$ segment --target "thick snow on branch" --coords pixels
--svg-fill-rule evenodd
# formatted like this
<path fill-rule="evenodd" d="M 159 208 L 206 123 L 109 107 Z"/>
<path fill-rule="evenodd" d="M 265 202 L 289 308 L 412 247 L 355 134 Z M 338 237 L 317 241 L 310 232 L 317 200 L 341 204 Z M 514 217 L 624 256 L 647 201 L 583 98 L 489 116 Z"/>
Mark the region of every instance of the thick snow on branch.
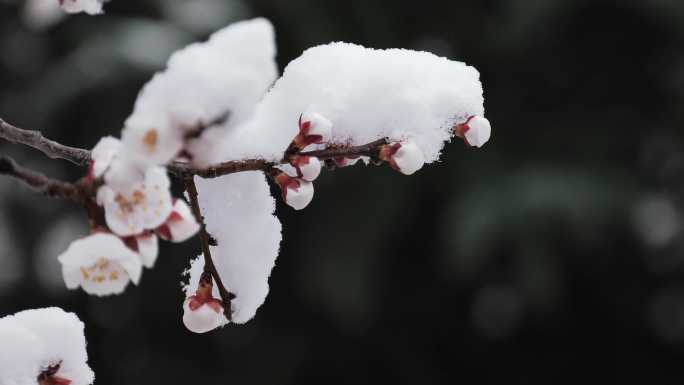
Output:
<path fill-rule="evenodd" d="M 186 138 L 200 135 L 202 129 L 215 122 L 225 119 L 225 130 L 238 124 L 251 115 L 252 109 L 278 75 L 274 59 L 276 50 L 273 26 L 265 19 L 256 19 L 233 24 L 213 34 L 206 42 L 193 44 L 173 54 L 169 60 L 166 71 L 157 74 L 145 86 L 140 93 L 131 116 L 127 120 L 121 137 L 130 157 L 143 164 L 165 164 L 178 155 L 186 144 Z M 209 131 L 190 143 L 187 150 L 190 156 L 202 157 L 220 133 Z"/>
<path fill-rule="evenodd" d="M 445 142 L 452 138 L 454 126 L 464 122 L 470 117 L 484 114 L 482 88 L 477 70 L 463 63 L 436 56 L 430 53 L 400 49 L 378 50 L 347 43 L 334 43 L 309 49 L 287 66 L 283 75 L 256 108 L 254 119 L 227 137 L 222 149 L 223 160 L 232 160 L 263 157 L 268 160 L 278 160 L 298 132 L 297 122 L 301 114 L 315 112 L 332 121 L 332 143 L 359 145 L 384 137 L 394 142 L 409 140 L 417 145 L 427 163 L 436 161 Z"/>
<path fill-rule="evenodd" d="M 0 319 L 0 385 L 35 385 L 40 377 L 46 380 L 45 383 L 80 385 L 87 385 L 93 382 L 94 374 L 87 363 L 86 341 L 84 334 L 84 324 L 72 313 L 67 313 L 57 307 L 23 311 Z"/>
<path fill-rule="evenodd" d="M 264 301 L 269 291 L 268 280 L 278 254 L 281 237 L 281 224 L 274 215 L 275 203 L 262 172 L 245 172 L 208 180 L 195 177 L 199 193 L 200 206 L 206 222 L 208 232 L 216 239 L 218 245 L 211 247 L 212 256 L 217 269 L 228 290 L 237 296 L 232 301 L 233 322 L 244 323 L 251 319 Z M 200 276 L 205 263 L 201 257 L 191 264 L 189 284 L 185 295 L 190 296 L 196 292 Z M 214 297 L 219 298 L 219 294 L 214 284 Z"/>

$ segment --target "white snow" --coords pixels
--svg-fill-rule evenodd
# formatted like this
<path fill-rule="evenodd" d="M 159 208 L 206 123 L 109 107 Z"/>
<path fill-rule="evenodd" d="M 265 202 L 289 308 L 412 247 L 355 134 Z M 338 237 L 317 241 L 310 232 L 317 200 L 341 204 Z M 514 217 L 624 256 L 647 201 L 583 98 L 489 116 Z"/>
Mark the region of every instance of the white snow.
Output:
<path fill-rule="evenodd" d="M 273 28 L 268 20 L 260 18 L 233 24 L 213 34 L 206 42 L 193 44 L 174 53 L 168 61 L 166 70 L 154 76 L 141 90 L 132 113 L 125 123 L 122 139 L 131 159 L 144 164 L 164 164 L 173 159 L 183 149 L 185 136 L 191 134 L 199 128 L 227 115 L 226 123 L 218 131 L 210 129 L 203 133 L 210 138 L 221 136 L 221 132 L 241 123 L 251 114 L 253 107 L 276 78 L 277 72 L 275 61 L 275 41 Z M 214 141 L 199 139 L 203 151 L 197 151 L 197 146 L 189 145 L 187 149 L 201 161 L 210 152 L 208 148 Z"/>
<path fill-rule="evenodd" d="M 84 324 L 72 313 L 68 313 L 58 308 L 47 308 L 23 311 L 0 319 L 0 385 L 35 385 L 38 375 L 44 370 L 51 366 L 59 364 L 59 369 L 55 375 L 71 381 L 71 385 L 87 385 L 92 383 L 94 379 L 94 374 L 87 363 L 86 341 L 84 334 Z"/>
<path fill-rule="evenodd" d="M 269 288 L 268 280 L 278 254 L 281 237 L 281 224 L 274 215 L 275 203 L 262 172 L 243 172 L 209 180 L 195 178 L 199 194 L 200 207 L 205 218 L 208 232 L 217 240 L 218 246 L 211 246 L 211 253 L 218 271 L 227 289 L 237 296 L 232 302 L 233 322 L 244 323 L 252 318 L 267 296 Z M 186 290 L 188 297 L 196 291 L 204 263 L 201 257 L 191 264 L 189 284 Z M 214 297 L 219 298 L 218 290 L 214 287 Z"/>
<path fill-rule="evenodd" d="M 452 128 L 456 124 L 465 122 L 471 116 L 484 114 L 482 88 L 477 70 L 463 63 L 436 56 L 430 53 L 400 49 L 378 50 L 347 43 L 333 43 L 309 49 L 287 66 L 282 76 L 255 109 L 255 117 L 241 129 L 228 134 L 222 146 L 222 160 L 233 160 L 249 158 L 263 158 L 274 161 L 279 160 L 290 143 L 299 132 L 298 121 L 301 114 L 316 113 L 332 123 L 331 143 L 361 145 L 386 136 L 396 143 L 410 138 L 420 148 L 427 163 L 436 161 L 444 144 L 453 134 Z"/>

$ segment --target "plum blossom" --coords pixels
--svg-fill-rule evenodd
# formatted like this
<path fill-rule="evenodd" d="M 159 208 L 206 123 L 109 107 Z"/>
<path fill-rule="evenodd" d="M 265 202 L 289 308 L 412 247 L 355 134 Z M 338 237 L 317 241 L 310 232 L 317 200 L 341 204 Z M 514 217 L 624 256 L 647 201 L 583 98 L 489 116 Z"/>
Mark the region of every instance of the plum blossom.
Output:
<path fill-rule="evenodd" d="M 183 318 L 183 322 L 187 329 L 195 333 L 205 333 L 215 329 L 223 324 L 224 314 L 224 309 L 220 301 L 212 296 L 213 285 L 212 284 L 212 278 L 204 273 L 200 280 L 196 293 L 185 300 L 183 306 L 184 313 Z"/>
<path fill-rule="evenodd" d="M 156 229 L 157 233 L 164 240 L 175 242 L 183 242 L 199 232 L 200 226 L 187 203 L 180 199 L 176 199 L 173 206 L 172 212 L 164 223 Z"/>
<path fill-rule="evenodd" d="M 319 159 L 315 157 L 309 156 L 295 155 L 290 158 L 290 163 L 296 170 L 297 176 L 307 181 L 311 182 L 315 180 L 320 174 L 321 170 L 321 163 Z"/>
<path fill-rule="evenodd" d="M 283 172 L 274 177 L 276 183 L 280 186 L 283 200 L 290 206 L 296 210 L 300 210 L 304 208 L 312 201 L 314 193 L 313 184 L 306 180 L 292 177 Z"/>
<path fill-rule="evenodd" d="M 107 226 L 116 234 L 122 236 L 129 236 L 138 234 L 148 229 L 154 229 L 166 221 L 172 210 L 172 198 L 169 190 L 170 182 L 165 169 L 161 167 L 151 167 L 146 170 L 144 180 L 133 184 L 128 188 L 118 191 L 108 185 L 102 186 L 99 190 L 97 196 L 98 203 L 104 207 Z"/>
<path fill-rule="evenodd" d="M 91 151 L 91 159 L 89 167 L 89 177 L 93 179 L 102 176 L 110 166 L 112 162 L 119 152 L 121 147 L 121 142 L 116 138 L 109 136 L 102 138 Z"/>
<path fill-rule="evenodd" d="M 425 162 L 423 154 L 420 148 L 412 141 L 407 140 L 401 143 L 397 143 L 383 146 L 380 151 L 379 157 L 380 159 L 388 162 L 392 168 L 406 175 L 410 175 L 421 169 Z"/>
<path fill-rule="evenodd" d="M 294 145 L 299 149 L 303 149 L 309 145 L 324 143 L 330 141 L 333 123 L 322 115 L 315 112 L 308 112 L 301 115 L 299 119 L 299 132 L 293 141 Z"/>
<path fill-rule="evenodd" d="M 68 288 L 75 289 L 80 286 L 88 293 L 99 296 L 103 296 L 122 293 L 130 281 L 137 285 L 142 271 L 141 257 L 125 245 L 123 241 L 115 235 L 107 233 L 96 233 L 89 236 L 73 241 L 67 249 L 57 258 L 62 265 L 63 277 Z"/>
<path fill-rule="evenodd" d="M 156 261 L 158 254 L 158 239 L 157 235 L 150 231 L 146 231 L 132 238 L 135 243 L 133 250 L 136 250 L 139 255 L 144 266 L 148 268 L 152 268 Z"/>
<path fill-rule="evenodd" d="M 184 145 L 184 138 L 185 134 L 182 130 L 172 127 L 168 116 L 155 117 L 143 116 L 132 116 L 125 122 L 125 127 L 122 131 L 122 141 L 126 149 L 126 154 L 130 160 L 144 166 L 163 165 L 174 159 L 181 151 Z M 159 123 L 163 121 L 167 123 Z"/>
<path fill-rule="evenodd" d="M 64 11 L 68 13 L 75 13 L 84 12 L 91 15 L 94 15 L 102 13 L 102 7 L 104 0 L 57 0 L 59 4 Z"/>
<path fill-rule="evenodd" d="M 491 127 L 490 123 L 485 117 L 475 115 L 477 116 L 472 116 L 464 123 L 457 125 L 455 129 L 455 135 L 463 139 L 468 145 L 476 147 L 481 147 L 490 139 L 491 133 Z"/>

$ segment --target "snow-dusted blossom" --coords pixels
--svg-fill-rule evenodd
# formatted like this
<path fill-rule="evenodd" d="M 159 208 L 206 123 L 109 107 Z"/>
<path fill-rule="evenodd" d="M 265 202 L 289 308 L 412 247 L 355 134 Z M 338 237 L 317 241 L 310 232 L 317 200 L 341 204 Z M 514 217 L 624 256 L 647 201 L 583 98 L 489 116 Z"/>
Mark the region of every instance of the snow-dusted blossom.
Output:
<path fill-rule="evenodd" d="M 330 140 L 333 125 L 332 122 L 322 115 L 315 112 L 308 112 L 301 115 L 299 119 L 299 132 L 293 141 L 296 147 L 300 149 L 303 149 L 311 144 L 319 144 L 327 142 Z"/>
<path fill-rule="evenodd" d="M 104 207 L 107 226 L 116 234 L 122 236 L 129 236 L 138 234 L 149 229 L 154 229 L 164 223 L 171 213 L 172 209 L 172 198 L 169 190 L 170 182 L 165 169 L 161 167 L 151 167 L 146 170 L 144 180 L 135 184 L 124 190 L 116 190 L 108 185 L 102 186 L 99 190 L 97 196 L 98 203 Z"/>
<path fill-rule="evenodd" d="M 89 236 L 73 241 L 64 253 L 57 258 L 62 265 L 63 275 L 66 285 L 70 289 L 83 288 L 87 293 L 102 296 L 122 293 L 130 281 L 137 284 L 140 278 L 142 270 L 142 264 L 141 257 L 125 245 L 123 241 L 115 235 L 107 233 L 96 233 Z"/>
<path fill-rule="evenodd" d="M 64 11 L 68 13 L 75 13 L 84 12 L 91 15 L 94 15 L 102 13 L 102 7 L 104 0 L 54 0 L 59 2 L 59 4 Z M 54 1 L 52 0 L 44 0 L 47 1 Z"/>
<path fill-rule="evenodd" d="M 213 285 L 210 278 L 203 275 L 199 283 L 196 293 L 185 300 L 183 306 L 184 313 L 183 316 L 183 322 L 187 329 L 195 333 L 204 333 L 213 330 L 222 325 L 224 317 L 223 313 L 224 311 L 221 301 L 212 296 Z"/>
<path fill-rule="evenodd" d="M 183 242 L 199 232 L 200 226 L 187 203 L 181 199 L 176 199 L 171 213 L 165 222 L 160 226 L 156 230 L 160 237 L 165 240 L 175 242 Z"/>
<path fill-rule="evenodd" d="M 121 142 L 116 138 L 109 136 L 102 138 L 91 151 L 91 159 L 89 169 L 89 178 L 97 178 L 103 175 L 110 166 L 113 160 L 118 154 L 121 147 Z"/>
<path fill-rule="evenodd" d="M 157 117 L 154 119 L 151 117 L 133 115 L 125 122 L 125 127 L 122 131 L 122 141 L 126 149 L 127 156 L 134 162 L 146 166 L 163 165 L 169 162 L 177 156 L 183 148 L 185 133 L 176 127 L 172 127 L 168 120 L 168 116 Z"/>
<path fill-rule="evenodd" d="M 304 208 L 312 201 L 314 193 L 313 184 L 306 180 L 292 177 L 283 172 L 274 177 L 276 183 L 280 186 L 283 200 L 290 206 L 296 210 L 300 210 Z"/>
<path fill-rule="evenodd" d="M 93 383 L 94 375 L 87 363 L 86 341 L 84 335 L 84 324 L 72 313 L 68 313 L 58 308 L 44 308 L 24 311 L 0 318 L 0 385 L 88 385 Z"/>
<path fill-rule="evenodd" d="M 319 159 L 315 157 L 309 156 L 295 155 L 290 158 L 290 163 L 296 170 L 297 176 L 307 181 L 313 181 L 320 175 L 321 169 L 321 163 Z"/>
<path fill-rule="evenodd" d="M 410 175 L 421 169 L 425 162 L 421 149 L 412 141 L 407 140 L 401 143 L 396 143 L 382 146 L 379 155 L 380 159 L 388 162 L 392 168 L 406 175 Z"/>
<path fill-rule="evenodd" d="M 455 135 L 463 139 L 468 145 L 476 147 L 481 147 L 490 139 L 491 133 L 491 126 L 489 121 L 485 118 L 481 116 L 471 116 L 466 122 L 456 126 L 455 131 Z"/>

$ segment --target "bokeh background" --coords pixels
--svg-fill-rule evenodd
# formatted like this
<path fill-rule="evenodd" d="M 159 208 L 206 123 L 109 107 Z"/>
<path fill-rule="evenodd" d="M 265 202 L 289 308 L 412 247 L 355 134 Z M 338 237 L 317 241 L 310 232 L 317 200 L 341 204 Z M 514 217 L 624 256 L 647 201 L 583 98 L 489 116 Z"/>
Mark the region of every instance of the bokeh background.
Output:
<path fill-rule="evenodd" d="M 283 249 L 271 278 L 271 294 L 252 322 L 205 335 L 191 335 L 181 324 L 181 275 L 198 244 L 164 245 L 156 268 L 145 272 L 141 285 L 117 297 L 101 299 L 65 290 L 55 257 L 75 238 L 87 232 L 85 214 L 68 202 L 48 201 L 9 180 L 0 178 L 0 316 L 28 308 L 56 305 L 77 313 L 86 323 L 91 365 L 97 373 L 96 384 L 549 384 L 586 382 L 669 384 L 684 382 L 684 144 L 682 138 L 684 83 L 684 2 L 677 0 L 620 1 L 580 0 L 515 1 L 313 0 L 116 0 L 106 5 L 106 17 L 61 16 L 44 7 L 46 0 L 23 2 L 0 0 L 0 117 L 21 127 L 37 129 L 66 144 L 91 148 L 102 135 L 118 134 L 141 86 L 163 65 L 171 52 L 231 22 L 255 16 L 266 16 L 276 25 L 280 68 L 310 46 L 340 39 L 379 48 L 400 47 L 426 50 L 475 65 L 481 72 L 488 116 L 495 128 L 490 144 L 477 152 L 456 141 L 446 148 L 442 163 L 426 168 L 409 178 L 382 167 L 355 167 L 324 174 L 316 184 L 316 200 L 302 213 L 277 204 L 284 231 Z M 84 172 L 65 162 L 48 160 L 33 150 L 1 143 L 0 151 L 52 176 L 74 180 Z"/>

